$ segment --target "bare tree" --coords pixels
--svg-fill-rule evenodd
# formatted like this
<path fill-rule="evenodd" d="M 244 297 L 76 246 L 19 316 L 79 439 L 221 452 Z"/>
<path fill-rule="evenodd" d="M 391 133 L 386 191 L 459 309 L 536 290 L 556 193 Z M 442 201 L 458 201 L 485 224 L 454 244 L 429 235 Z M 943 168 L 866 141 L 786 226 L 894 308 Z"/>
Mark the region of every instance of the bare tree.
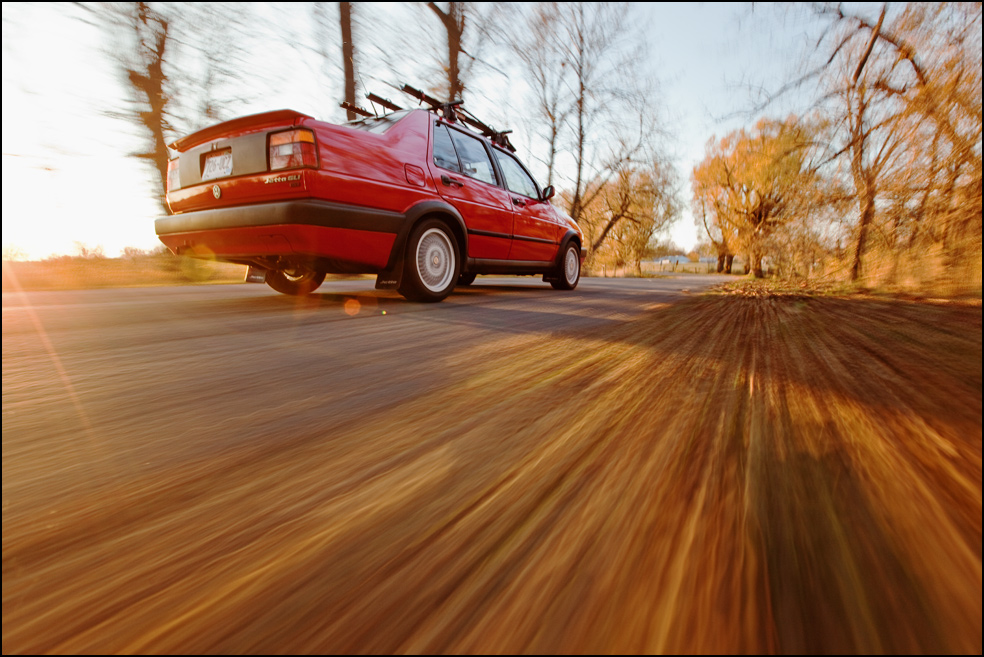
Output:
<path fill-rule="evenodd" d="M 874 218 L 879 182 L 888 165 L 892 162 L 896 151 L 903 144 L 899 136 L 900 124 L 893 116 L 878 120 L 871 117 L 871 96 L 866 85 L 845 89 L 844 94 L 849 140 L 847 147 L 850 154 L 850 170 L 854 184 L 859 216 L 850 271 L 850 279 L 855 282 L 860 275 L 862 257 L 865 251 L 869 231 Z"/>
<path fill-rule="evenodd" d="M 245 100 L 247 85 L 242 84 L 245 51 L 249 30 L 249 8 L 243 4 L 198 3 L 183 7 L 180 14 L 171 8 L 141 2 L 116 4 L 90 11 L 112 35 L 117 45 L 110 55 L 120 70 L 130 97 L 131 109 L 123 112 L 110 111 L 109 114 L 137 124 L 147 146 L 133 155 L 152 164 L 160 185 L 155 185 L 155 193 L 164 211 L 168 211 L 165 199 L 169 151 L 166 143 L 177 134 L 186 133 L 224 119 L 231 109 Z M 180 57 L 181 66 L 171 64 Z"/>
<path fill-rule="evenodd" d="M 676 191 L 675 171 L 668 163 L 652 156 L 644 164 L 643 160 L 623 166 L 613 178 L 602 185 L 590 204 L 585 207 L 581 217 L 589 249 L 588 268 L 595 268 L 599 265 L 619 267 L 632 266 L 637 275 L 642 275 L 641 263 L 653 250 L 655 238 L 679 218 L 680 205 Z"/>
<path fill-rule="evenodd" d="M 559 45 L 562 65 L 568 72 L 561 82 L 567 90 L 566 135 L 573 166 L 568 212 L 576 222 L 586 221 L 589 208 L 593 217 L 597 215 L 596 204 L 602 195 L 608 196 L 613 183 L 617 186 L 626 179 L 633 180 L 632 172 L 642 171 L 666 159 L 660 154 L 660 130 L 656 114 L 657 104 L 652 81 L 638 71 L 634 64 L 643 58 L 639 51 L 641 40 L 631 26 L 630 8 L 624 4 L 606 4 L 564 3 L 557 7 L 558 28 L 555 39 Z M 609 234 L 627 215 L 613 206 L 599 234 L 587 245 L 590 249 L 599 248 Z"/>
<path fill-rule="evenodd" d="M 586 5 L 582 3 L 567 3 L 562 8 L 564 38 L 562 44 L 566 64 L 572 68 L 574 107 L 573 111 L 575 163 L 576 170 L 570 213 L 577 222 L 583 209 L 600 190 L 607 177 L 597 180 L 595 190 L 591 191 L 588 172 L 589 148 L 590 135 L 602 113 L 600 109 L 606 96 L 610 99 L 614 91 L 609 85 L 613 73 L 623 61 L 618 61 L 619 46 L 627 31 L 627 6 L 623 4 Z M 636 148 L 626 144 L 630 152 L 611 158 L 610 171 L 618 170 L 621 160 L 628 159 Z"/>
<path fill-rule="evenodd" d="M 524 28 L 509 32 L 507 38 L 515 54 L 522 63 L 528 76 L 538 120 L 544 124 L 547 129 L 548 154 L 547 159 L 547 185 L 553 185 L 554 171 L 562 130 L 573 109 L 573 98 L 569 91 L 569 67 L 561 44 L 562 28 L 560 8 L 557 3 L 537 3 L 526 19 Z"/>
<path fill-rule="evenodd" d="M 244 84 L 249 69 L 246 61 L 253 36 L 252 3 L 194 3 L 187 7 L 172 22 L 172 31 L 183 56 L 181 66 L 172 68 L 173 100 L 172 123 L 184 130 L 196 130 L 228 118 L 255 93 L 255 84 Z"/>
<path fill-rule="evenodd" d="M 134 116 L 144 130 L 149 146 L 147 150 L 136 153 L 137 157 L 151 161 L 161 181 L 156 194 L 164 211 L 168 212 L 165 196 L 169 155 L 165 134 L 170 128 L 168 107 L 172 99 L 167 76 L 164 71 L 165 56 L 172 41 L 171 23 L 167 17 L 151 7 L 149 3 L 140 2 L 126 5 L 117 18 L 133 33 L 128 47 L 118 52 L 135 106 Z"/>
<path fill-rule="evenodd" d="M 463 39 L 466 26 L 466 7 L 464 2 L 448 2 L 446 11 L 433 2 L 428 2 L 427 5 L 441 21 L 447 36 L 447 56 L 445 69 L 448 83 L 446 96 L 449 102 L 462 98 L 465 86 L 462 80 L 462 69 L 459 56 L 466 53 L 463 48 Z"/>
<path fill-rule="evenodd" d="M 816 12 L 831 24 L 823 42 L 831 44 L 823 70 L 828 97 L 842 101 L 832 108 L 834 135 L 843 135 L 841 152 L 848 160 L 858 211 L 849 271 L 851 280 L 860 280 L 873 229 L 878 228 L 879 247 L 896 253 L 916 246 L 923 238 L 947 252 L 951 267 L 968 259 L 979 271 L 981 222 L 980 204 L 981 154 L 981 3 L 951 5 L 909 4 L 892 13 L 884 4 L 875 19 L 848 12 L 840 5 L 820 5 Z"/>

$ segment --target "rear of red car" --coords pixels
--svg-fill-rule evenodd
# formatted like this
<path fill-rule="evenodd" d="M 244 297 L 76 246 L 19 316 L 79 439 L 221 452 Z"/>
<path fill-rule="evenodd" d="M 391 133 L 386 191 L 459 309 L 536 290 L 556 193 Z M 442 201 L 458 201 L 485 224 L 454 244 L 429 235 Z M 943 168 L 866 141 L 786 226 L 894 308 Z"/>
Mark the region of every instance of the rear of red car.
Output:
<path fill-rule="evenodd" d="M 406 209 L 436 195 L 422 161 L 427 149 L 428 120 L 425 112 L 403 112 L 344 126 L 331 125 L 290 110 L 280 110 L 228 121 L 185 137 L 171 145 L 180 155 L 169 163 L 167 201 L 173 214 L 156 221 L 157 235 L 174 253 L 250 265 L 268 271 L 268 282 L 277 290 L 289 293 L 306 293 L 318 286 L 326 273 L 378 273 L 393 265 L 394 244 L 406 221 Z"/>
<path fill-rule="evenodd" d="M 431 110 L 415 108 L 336 126 L 288 109 L 231 120 L 182 138 L 171 146 L 180 154 L 169 164 L 167 202 L 173 214 L 156 221 L 157 236 L 176 254 L 246 264 L 273 288 L 287 294 L 308 294 L 318 287 L 328 273 L 375 273 L 378 288 L 396 289 L 410 300 L 441 301 L 458 285 L 467 285 L 479 274 L 541 275 L 557 289 L 573 289 L 580 275 L 583 235 L 577 225 L 550 206 L 552 187 L 542 191 L 512 154 L 495 145 L 487 136 L 470 132 L 450 118 Z M 435 145 L 439 131 L 444 140 L 441 154 Z"/>

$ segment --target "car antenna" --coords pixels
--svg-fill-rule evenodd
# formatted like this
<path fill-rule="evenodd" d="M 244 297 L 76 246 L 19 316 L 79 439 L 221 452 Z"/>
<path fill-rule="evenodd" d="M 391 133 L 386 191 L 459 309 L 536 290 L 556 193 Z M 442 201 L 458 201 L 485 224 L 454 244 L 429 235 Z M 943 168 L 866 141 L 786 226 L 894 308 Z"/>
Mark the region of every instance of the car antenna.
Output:
<path fill-rule="evenodd" d="M 367 93 L 367 99 L 368 97 L 368 90 L 364 82 L 361 72 L 357 72 L 358 76 L 359 76 L 359 80 L 363 87 L 363 91 Z M 374 105 L 372 105 L 373 113 L 377 119 L 378 117 L 378 113 Z M 372 104 L 371 98 L 370 103 Z"/>

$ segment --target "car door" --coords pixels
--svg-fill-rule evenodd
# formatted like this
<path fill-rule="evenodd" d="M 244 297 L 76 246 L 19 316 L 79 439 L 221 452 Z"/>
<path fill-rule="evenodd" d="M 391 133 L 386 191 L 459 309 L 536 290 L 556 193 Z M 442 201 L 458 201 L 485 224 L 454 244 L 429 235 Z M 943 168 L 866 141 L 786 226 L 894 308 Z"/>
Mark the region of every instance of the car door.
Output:
<path fill-rule="evenodd" d="M 539 189 L 532 177 L 514 156 L 498 148 L 492 148 L 504 180 L 514 210 L 513 229 L 513 240 L 509 255 L 509 260 L 545 262 L 555 260 L 564 229 L 559 223 L 553 210 L 548 201 L 540 200 Z"/>
<path fill-rule="evenodd" d="M 440 121 L 435 121 L 433 128 L 433 163 L 438 188 L 442 197 L 457 208 L 465 222 L 468 233 L 468 258 L 505 260 L 508 256 L 513 228 L 513 215 L 508 193 L 499 187 L 495 170 L 487 150 L 481 140 L 454 128 L 450 128 Z"/>

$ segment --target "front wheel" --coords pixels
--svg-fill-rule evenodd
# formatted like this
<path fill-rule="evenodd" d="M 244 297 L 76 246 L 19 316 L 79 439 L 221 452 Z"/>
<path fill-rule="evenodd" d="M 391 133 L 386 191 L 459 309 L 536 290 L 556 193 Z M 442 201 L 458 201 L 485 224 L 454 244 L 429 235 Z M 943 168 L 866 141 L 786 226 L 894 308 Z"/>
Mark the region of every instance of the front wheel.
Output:
<path fill-rule="evenodd" d="M 550 281 L 553 288 L 559 290 L 571 290 L 575 289 L 579 281 L 580 275 L 580 250 L 577 243 L 571 242 L 565 247 L 565 251 L 561 263 L 561 269 L 557 278 Z"/>
<path fill-rule="evenodd" d="M 458 256 L 456 240 L 450 229 L 441 221 L 434 218 L 424 221 L 414 228 L 408 241 L 405 262 L 405 271 L 399 292 L 410 301 L 427 302 L 438 302 L 447 297 L 454 288 L 459 277 L 461 265 Z"/>
<path fill-rule="evenodd" d="M 303 267 L 296 267 L 287 269 L 267 272 L 266 281 L 269 286 L 280 293 L 296 296 L 305 296 L 311 294 L 324 282 L 326 274 Z"/>

